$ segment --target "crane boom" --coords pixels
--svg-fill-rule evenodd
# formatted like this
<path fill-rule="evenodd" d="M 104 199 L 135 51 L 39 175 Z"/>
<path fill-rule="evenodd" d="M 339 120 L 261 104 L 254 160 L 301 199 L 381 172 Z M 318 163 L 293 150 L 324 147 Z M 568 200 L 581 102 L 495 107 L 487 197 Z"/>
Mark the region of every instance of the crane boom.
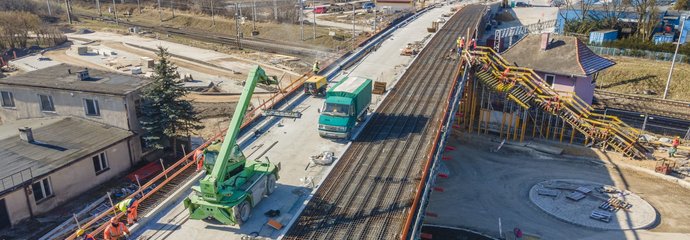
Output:
<path fill-rule="evenodd" d="M 222 197 L 219 193 L 219 186 L 222 186 L 228 174 L 228 164 L 235 158 L 231 154 L 241 151 L 237 145 L 237 141 L 246 112 L 248 107 L 254 90 L 257 83 L 269 79 L 265 72 L 260 66 L 256 66 L 253 70 L 249 72 L 247 80 L 245 83 L 244 88 L 235 110 L 231 121 L 226 133 L 217 158 L 210 174 L 201 180 L 201 189 L 204 199 L 214 201 L 219 201 Z"/>
<path fill-rule="evenodd" d="M 276 187 L 276 182 L 279 177 L 280 163 L 274 164 L 267 159 L 263 161 L 258 160 L 248 161 L 241 151 L 237 143 L 243 121 L 253 93 L 257 83 L 270 81 L 272 80 L 261 67 L 257 66 L 249 73 L 242 93 L 223 141 L 220 145 L 212 145 L 204 149 L 205 168 L 208 174 L 200 181 L 200 186 L 192 186 L 193 193 L 184 200 L 184 205 L 190 212 L 190 219 L 202 219 L 213 218 L 224 224 L 241 224 L 248 220 L 251 209 L 264 197 L 272 193 Z"/>

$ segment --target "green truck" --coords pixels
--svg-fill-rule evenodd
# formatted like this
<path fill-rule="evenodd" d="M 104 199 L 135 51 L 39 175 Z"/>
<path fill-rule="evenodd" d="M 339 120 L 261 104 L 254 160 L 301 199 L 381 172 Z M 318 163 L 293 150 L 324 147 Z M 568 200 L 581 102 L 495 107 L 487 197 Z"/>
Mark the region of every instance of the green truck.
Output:
<path fill-rule="evenodd" d="M 366 116 L 372 95 L 372 80 L 361 77 L 350 77 L 346 76 L 341 78 L 339 82 L 326 92 L 326 100 L 319 116 L 318 129 L 321 137 L 332 138 L 349 139 L 356 122 L 361 121 Z"/>

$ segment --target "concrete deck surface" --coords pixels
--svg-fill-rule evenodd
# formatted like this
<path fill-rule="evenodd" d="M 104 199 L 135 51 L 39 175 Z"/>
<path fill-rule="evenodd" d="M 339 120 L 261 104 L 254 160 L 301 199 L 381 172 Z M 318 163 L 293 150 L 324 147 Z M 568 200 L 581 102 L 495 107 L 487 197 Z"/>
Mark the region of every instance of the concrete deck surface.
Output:
<path fill-rule="evenodd" d="M 519 227 L 526 233 L 539 236 L 543 239 L 690 239 L 690 229 L 683 224 L 676 224 L 688 219 L 688 214 L 678 210 L 683 204 L 681 199 L 690 194 L 688 190 L 661 180 L 653 181 L 642 175 L 605 164 L 601 161 L 550 155 L 519 146 L 505 145 L 500 151 L 493 153 L 500 142 L 489 141 L 489 137 L 473 134 L 449 138 L 449 145 L 457 148 L 446 153 L 450 160 L 442 162 L 448 170 L 449 179 L 437 178 L 437 186 L 442 187 L 445 192 L 433 192 L 427 212 L 437 213 L 438 217 L 426 217 L 425 223 L 464 228 L 480 232 L 495 237 L 499 237 L 499 218 L 505 235 L 515 227 Z M 649 230 L 609 231 L 583 227 L 562 221 L 542 211 L 529 200 L 528 194 L 534 184 L 551 179 L 578 179 L 616 186 L 621 189 L 628 189 L 636 193 L 655 207 L 660 214 L 659 221 Z"/>
<path fill-rule="evenodd" d="M 252 212 L 252 216 L 249 221 L 240 227 L 234 226 L 226 226 L 215 223 L 197 220 L 187 219 L 188 213 L 180 203 L 191 191 L 187 189 L 180 198 L 172 199 L 172 206 L 148 217 L 148 224 L 134 228 L 133 238 L 149 239 L 239 239 L 244 235 L 252 234 L 270 238 L 277 238 L 281 233 L 265 225 L 268 218 L 262 214 L 270 209 L 280 209 L 285 224 L 297 213 L 297 209 L 301 206 L 311 190 L 299 178 L 312 178 L 316 185 L 320 182 L 329 167 L 311 166 L 305 170 L 309 156 L 318 154 L 324 150 L 333 151 L 337 157 L 342 155 L 348 145 L 346 142 L 336 141 L 320 138 L 316 129 L 318 114 L 317 110 L 323 103 L 323 98 L 304 97 L 295 103 L 293 110 L 300 111 L 304 114 L 300 119 L 281 119 L 279 126 L 274 126 L 256 138 L 246 136 L 239 141 L 246 145 L 244 149 L 245 154 L 255 151 L 261 152 L 276 141 L 279 142 L 265 154 L 274 162 L 281 162 L 282 168 L 278 188 L 270 197 L 263 200 Z M 368 56 L 359 64 L 345 72 L 355 76 L 361 76 L 376 79 L 382 72 L 396 76 L 402 73 L 389 70 L 398 65 L 407 65 L 413 58 L 400 55 L 400 49 L 409 42 L 421 40 L 427 35 L 426 27 L 443 13 L 449 11 L 449 6 L 430 10 L 415 21 L 396 31 L 392 37 L 385 41 L 379 49 Z M 388 88 L 393 87 L 395 77 L 387 76 L 379 79 L 388 82 Z M 381 97 L 375 94 L 373 101 L 377 105 Z M 405 68 L 399 67 L 397 71 L 401 71 Z"/>

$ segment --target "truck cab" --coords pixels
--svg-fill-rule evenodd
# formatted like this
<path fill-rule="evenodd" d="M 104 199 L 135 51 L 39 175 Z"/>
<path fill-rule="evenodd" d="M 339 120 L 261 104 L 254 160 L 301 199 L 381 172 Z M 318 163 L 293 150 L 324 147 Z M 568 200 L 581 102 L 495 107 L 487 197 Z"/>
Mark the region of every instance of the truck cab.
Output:
<path fill-rule="evenodd" d="M 370 13 L 371 12 L 375 9 L 375 4 L 372 2 L 365 2 L 364 4 L 363 2 L 362 8 L 366 10 L 366 11 Z"/>
<path fill-rule="evenodd" d="M 372 84 L 372 80 L 361 77 L 343 77 L 335 86 L 326 92 L 326 98 L 319 117 L 319 123 L 318 128 L 320 136 L 328 138 L 349 139 L 352 131 L 358 121 L 361 121 L 366 115 L 371 100 Z"/>

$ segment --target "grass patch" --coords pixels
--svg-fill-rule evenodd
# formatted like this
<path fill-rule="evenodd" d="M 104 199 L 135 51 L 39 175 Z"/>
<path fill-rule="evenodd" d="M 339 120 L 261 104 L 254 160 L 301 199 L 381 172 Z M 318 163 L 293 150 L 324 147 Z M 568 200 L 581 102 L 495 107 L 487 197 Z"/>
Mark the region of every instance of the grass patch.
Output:
<path fill-rule="evenodd" d="M 613 59 L 617 64 L 610 68 L 601 72 L 597 81 L 597 89 L 614 92 L 622 93 L 643 95 L 646 90 L 652 91 L 656 94 L 651 97 L 662 97 L 670 68 L 671 62 L 650 60 L 626 57 L 615 57 Z M 669 91 L 668 99 L 684 101 L 690 101 L 690 69 L 690 65 L 676 62 Z"/>

